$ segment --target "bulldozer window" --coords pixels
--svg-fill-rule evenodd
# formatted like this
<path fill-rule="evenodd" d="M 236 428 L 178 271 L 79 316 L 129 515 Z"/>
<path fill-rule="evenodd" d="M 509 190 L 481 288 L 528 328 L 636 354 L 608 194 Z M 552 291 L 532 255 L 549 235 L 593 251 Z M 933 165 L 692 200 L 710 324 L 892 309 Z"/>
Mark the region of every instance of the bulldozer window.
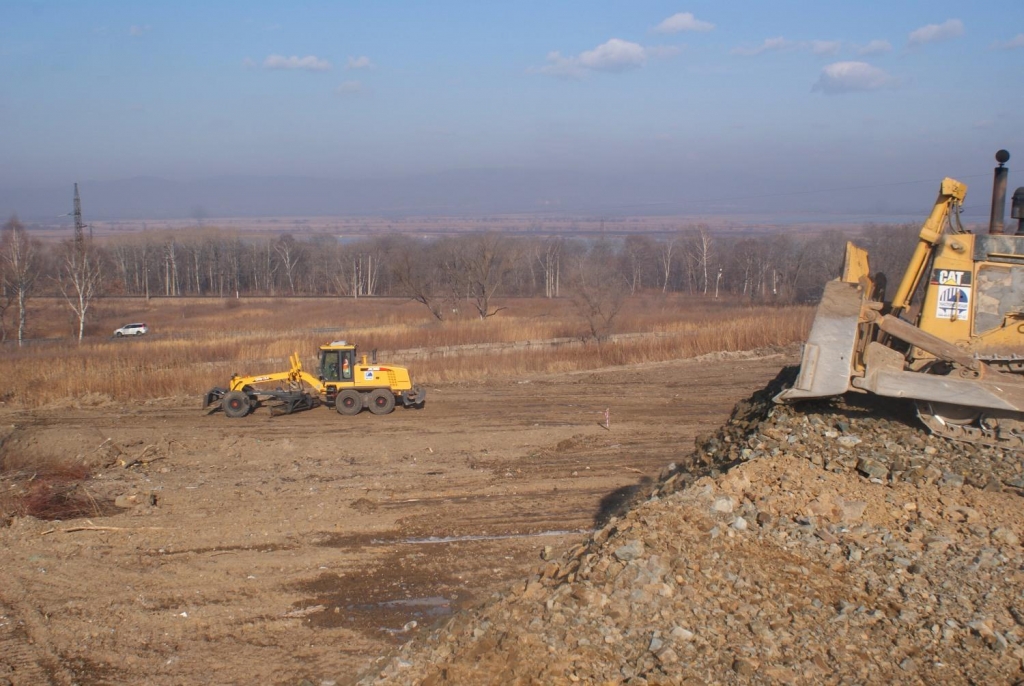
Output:
<path fill-rule="evenodd" d="M 328 351 L 323 351 L 321 357 L 321 366 L 320 375 L 327 381 L 339 381 L 339 351 Z"/>
<path fill-rule="evenodd" d="M 975 308 L 974 331 L 976 335 L 1001 327 L 1007 315 L 1024 312 L 1024 267 L 983 266 L 978 272 Z"/>

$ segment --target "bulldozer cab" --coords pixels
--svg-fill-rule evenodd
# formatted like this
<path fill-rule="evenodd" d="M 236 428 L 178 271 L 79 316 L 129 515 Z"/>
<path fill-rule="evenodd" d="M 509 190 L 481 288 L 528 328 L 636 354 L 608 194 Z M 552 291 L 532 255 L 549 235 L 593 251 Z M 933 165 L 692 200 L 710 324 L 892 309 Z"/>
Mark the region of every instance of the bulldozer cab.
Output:
<path fill-rule="evenodd" d="M 320 350 L 320 376 L 327 382 L 351 381 L 353 377 L 353 368 L 355 360 L 355 350 L 351 348 L 343 349 L 328 349 Z"/>
<path fill-rule="evenodd" d="M 978 269 L 977 278 L 977 294 L 975 306 L 974 331 L 975 335 L 982 336 L 1002 327 L 1011 326 L 1024 317 L 1024 266 L 985 264 Z"/>
<path fill-rule="evenodd" d="M 1024 316 L 1024 236 L 956 234 L 943 236 L 937 244 L 917 324 L 924 331 L 980 356 L 1019 356 L 1021 348 L 1022 320 Z M 915 348 L 910 359 L 926 359 L 933 356 Z"/>

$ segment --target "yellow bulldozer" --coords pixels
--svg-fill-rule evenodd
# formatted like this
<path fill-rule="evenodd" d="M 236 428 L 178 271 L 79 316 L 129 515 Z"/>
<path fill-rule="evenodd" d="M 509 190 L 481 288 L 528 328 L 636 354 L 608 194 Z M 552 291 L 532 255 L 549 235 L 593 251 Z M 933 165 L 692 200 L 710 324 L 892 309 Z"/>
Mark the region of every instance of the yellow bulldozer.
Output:
<path fill-rule="evenodd" d="M 885 301 L 884 279 L 870 274 L 868 253 L 848 242 L 842 277 L 827 283 L 802 354 L 800 370 L 794 385 L 775 396 L 778 403 L 858 392 L 914 400 L 919 418 L 933 433 L 956 440 L 1024 450 L 1024 187 L 1013 193 L 1011 217 L 1018 220 L 1016 235 L 1003 233 L 1008 152 L 998 151 L 988 234 L 967 232 L 959 220 L 967 186 L 950 178 L 943 179 L 935 205 L 921 229 L 914 253 L 891 301 Z"/>
<path fill-rule="evenodd" d="M 304 371 L 297 352 L 290 357 L 290 369 L 281 372 L 248 376 L 233 375 L 228 386 L 211 388 L 204 396 L 203 407 L 209 414 L 221 409 L 227 417 L 238 418 L 245 417 L 260 406 L 267 405 L 272 415 L 290 414 L 322 405 L 332 406 L 342 415 L 355 415 L 367 407 L 373 414 L 389 414 L 399 402 L 406 408 L 422 408 L 426 398 L 426 390 L 412 383 L 408 370 L 401 366 L 377 364 L 375 352 L 371 363 L 365 355 L 357 356 L 356 347 L 344 341 L 336 341 L 320 346 L 318 376 Z"/>

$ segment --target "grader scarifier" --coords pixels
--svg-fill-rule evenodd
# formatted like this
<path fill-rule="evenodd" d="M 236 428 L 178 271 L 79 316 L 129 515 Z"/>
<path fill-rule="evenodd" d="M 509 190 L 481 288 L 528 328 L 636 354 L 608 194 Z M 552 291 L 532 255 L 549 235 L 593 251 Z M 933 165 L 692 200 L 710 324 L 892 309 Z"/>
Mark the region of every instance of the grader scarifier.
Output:
<path fill-rule="evenodd" d="M 203 407 L 210 413 L 220 410 L 229 418 L 245 417 L 260 406 L 267 406 L 275 416 L 314 408 L 322 404 L 333 407 L 342 415 L 355 415 L 367 407 L 373 414 L 389 414 L 399 402 L 405 407 L 422 408 L 427 394 L 422 387 L 412 384 L 408 370 L 404 367 L 368 362 L 366 354 L 357 358 L 356 347 L 344 341 L 336 341 L 319 347 L 319 372 L 317 376 L 303 370 L 298 352 L 290 356 L 290 367 L 287 371 L 251 376 L 233 375 L 228 387 L 213 387 L 204 396 Z"/>

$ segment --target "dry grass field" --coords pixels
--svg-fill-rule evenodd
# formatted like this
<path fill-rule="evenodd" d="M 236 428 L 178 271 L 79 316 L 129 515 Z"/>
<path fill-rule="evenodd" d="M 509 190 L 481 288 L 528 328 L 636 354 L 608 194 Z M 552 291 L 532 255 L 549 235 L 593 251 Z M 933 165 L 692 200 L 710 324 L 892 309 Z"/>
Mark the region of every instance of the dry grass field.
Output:
<path fill-rule="evenodd" d="M 189 395 L 197 397 L 210 386 L 225 384 L 232 373 L 253 374 L 286 369 L 289 354 L 298 350 L 305 364 L 313 365 L 318 345 L 341 338 L 357 344 L 363 352 L 379 350 L 381 360 L 408 366 L 416 382 L 427 386 L 492 377 L 513 377 L 535 373 L 563 372 L 693 357 L 707 352 L 745 350 L 785 345 L 804 339 L 813 315 L 812 307 L 755 307 L 745 303 L 681 295 L 654 295 L 629 298 L 614 321 L 611 333 L 651 334 L 597 343 L 586 341 L 588 327 L 569 299 L 517 299 L 497 303 L 506 309 L 484 321 L 468 315 L 438 323 L 423 306 L 405 299 L 347 299 L 329 298 L 157 299 L 107 298 L 97 301 L 81 346 L 70 335 L 72 325 L 61 301 L 34 299 L 28 324 L 33 341 L 21 347 L 8 340 L 0 357 L 0 375 L 5 381 L 0 400 L 11 405 L 29 407 L 83 397 L 128 401 Z M 521 347 L 469 354 L 446 348 L 472 344 L 576 338 L 577 345 Z M 150 325 L 150 335 L 116 340 L 111 334 L 118 326 L 137 321 Z M 436 355 L 420 353 L 403 361 L 402 352 L 416 348 L 438 349 Z"/>

